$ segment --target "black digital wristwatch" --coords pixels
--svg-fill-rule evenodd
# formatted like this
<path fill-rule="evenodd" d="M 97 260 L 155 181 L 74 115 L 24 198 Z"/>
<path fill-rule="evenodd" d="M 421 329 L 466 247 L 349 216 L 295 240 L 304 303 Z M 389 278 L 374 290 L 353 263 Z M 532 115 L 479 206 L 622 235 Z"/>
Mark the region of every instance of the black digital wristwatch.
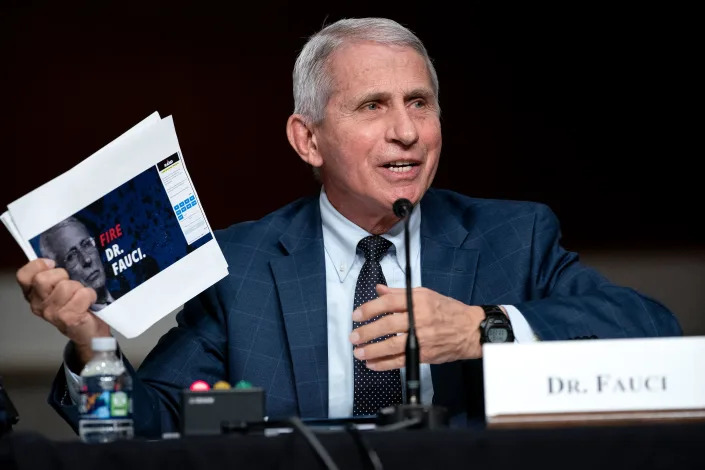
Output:
<path fill-rule="evenodd" d="M 514 341 L 514 336 L 512 327 L 509 319 L 498 305 L 481 305 L 480 307 L 484 310 L 486 317 L 480 324 L 480 329 L 481 337 L 480 344 L 491 343 L 505 343 Z"/>

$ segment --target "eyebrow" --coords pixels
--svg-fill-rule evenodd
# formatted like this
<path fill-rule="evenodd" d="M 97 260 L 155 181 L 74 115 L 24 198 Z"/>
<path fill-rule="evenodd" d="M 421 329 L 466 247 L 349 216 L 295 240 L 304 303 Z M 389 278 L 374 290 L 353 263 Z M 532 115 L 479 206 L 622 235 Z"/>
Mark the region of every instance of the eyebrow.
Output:
<path fill-rule="evenodd" d="M 407 101 L 420 98 L 426 99 L 428 101 L 435 101 L 434 93 L 428 88 L 423 87 L 410 90 L 404 94 L 404 101 Z M 377 101 L 385 101 L 390 99 L 392 93 L 386 92 L 371 92 L 360 95 L 355 101 L 358 104 Z"/>

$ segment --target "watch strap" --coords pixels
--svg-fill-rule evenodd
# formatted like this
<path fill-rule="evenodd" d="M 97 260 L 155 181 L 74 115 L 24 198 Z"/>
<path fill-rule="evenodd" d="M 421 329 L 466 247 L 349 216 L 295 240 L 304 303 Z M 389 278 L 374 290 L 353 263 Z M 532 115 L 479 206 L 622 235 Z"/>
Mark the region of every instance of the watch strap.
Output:
<path fill-rule="evenodd" d="M 492 314 L 500 314 L 504 316 L 508 319 L 508 318 L 504 311 L 497 305 L 480 305 L 480 306 L 484 311 L 486 315 L 486 316 L 490 316 Z"/>

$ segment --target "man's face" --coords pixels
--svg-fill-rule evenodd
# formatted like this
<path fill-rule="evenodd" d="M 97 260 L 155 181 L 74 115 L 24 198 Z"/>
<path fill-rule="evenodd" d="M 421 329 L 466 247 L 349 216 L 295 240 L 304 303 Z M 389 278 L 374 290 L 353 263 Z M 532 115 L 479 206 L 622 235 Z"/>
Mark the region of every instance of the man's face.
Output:
<path fill-rule="evenodd" d="M 416 204 L 431 184 L 437 168 L 442 142 L 438 106 L 424 58 L 411 48 L 383 45 L 371 42 L 363 42 L 345 46 L 332 55 L 328 65 L 333 77 L 333 91 L 326 108 L 324 120 L 314 132 L 318 150 L 322 157 L 321 175 L 329 200 L 345 216 L 354 220 L 389 216 L 395 199 L 406 198 Z"/>
<path fill-rule="evenodd" d="M 52 234 L 51 244 L 58 264 L 67 270 L 71 279 L 98 290 L 105 286 L 106 278 L 99 253 L 92 238 L 82 224 L 72 223 L 62 227 Z"/>

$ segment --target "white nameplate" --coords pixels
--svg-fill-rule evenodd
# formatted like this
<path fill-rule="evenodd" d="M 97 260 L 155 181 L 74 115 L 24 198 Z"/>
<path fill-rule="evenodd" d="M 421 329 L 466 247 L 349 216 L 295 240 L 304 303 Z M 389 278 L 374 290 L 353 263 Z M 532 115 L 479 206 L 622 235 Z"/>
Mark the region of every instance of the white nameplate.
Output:
<path fill-rule="evenodd" d="M 705 419 L 705 336 L 663 338 L 555 341 L 526 344 L 487 344 L 483 346 L 483 357 L 485 412 L 488 425 L 558 423 L 614 420 L 623 421 L 658 419 Z"/>

